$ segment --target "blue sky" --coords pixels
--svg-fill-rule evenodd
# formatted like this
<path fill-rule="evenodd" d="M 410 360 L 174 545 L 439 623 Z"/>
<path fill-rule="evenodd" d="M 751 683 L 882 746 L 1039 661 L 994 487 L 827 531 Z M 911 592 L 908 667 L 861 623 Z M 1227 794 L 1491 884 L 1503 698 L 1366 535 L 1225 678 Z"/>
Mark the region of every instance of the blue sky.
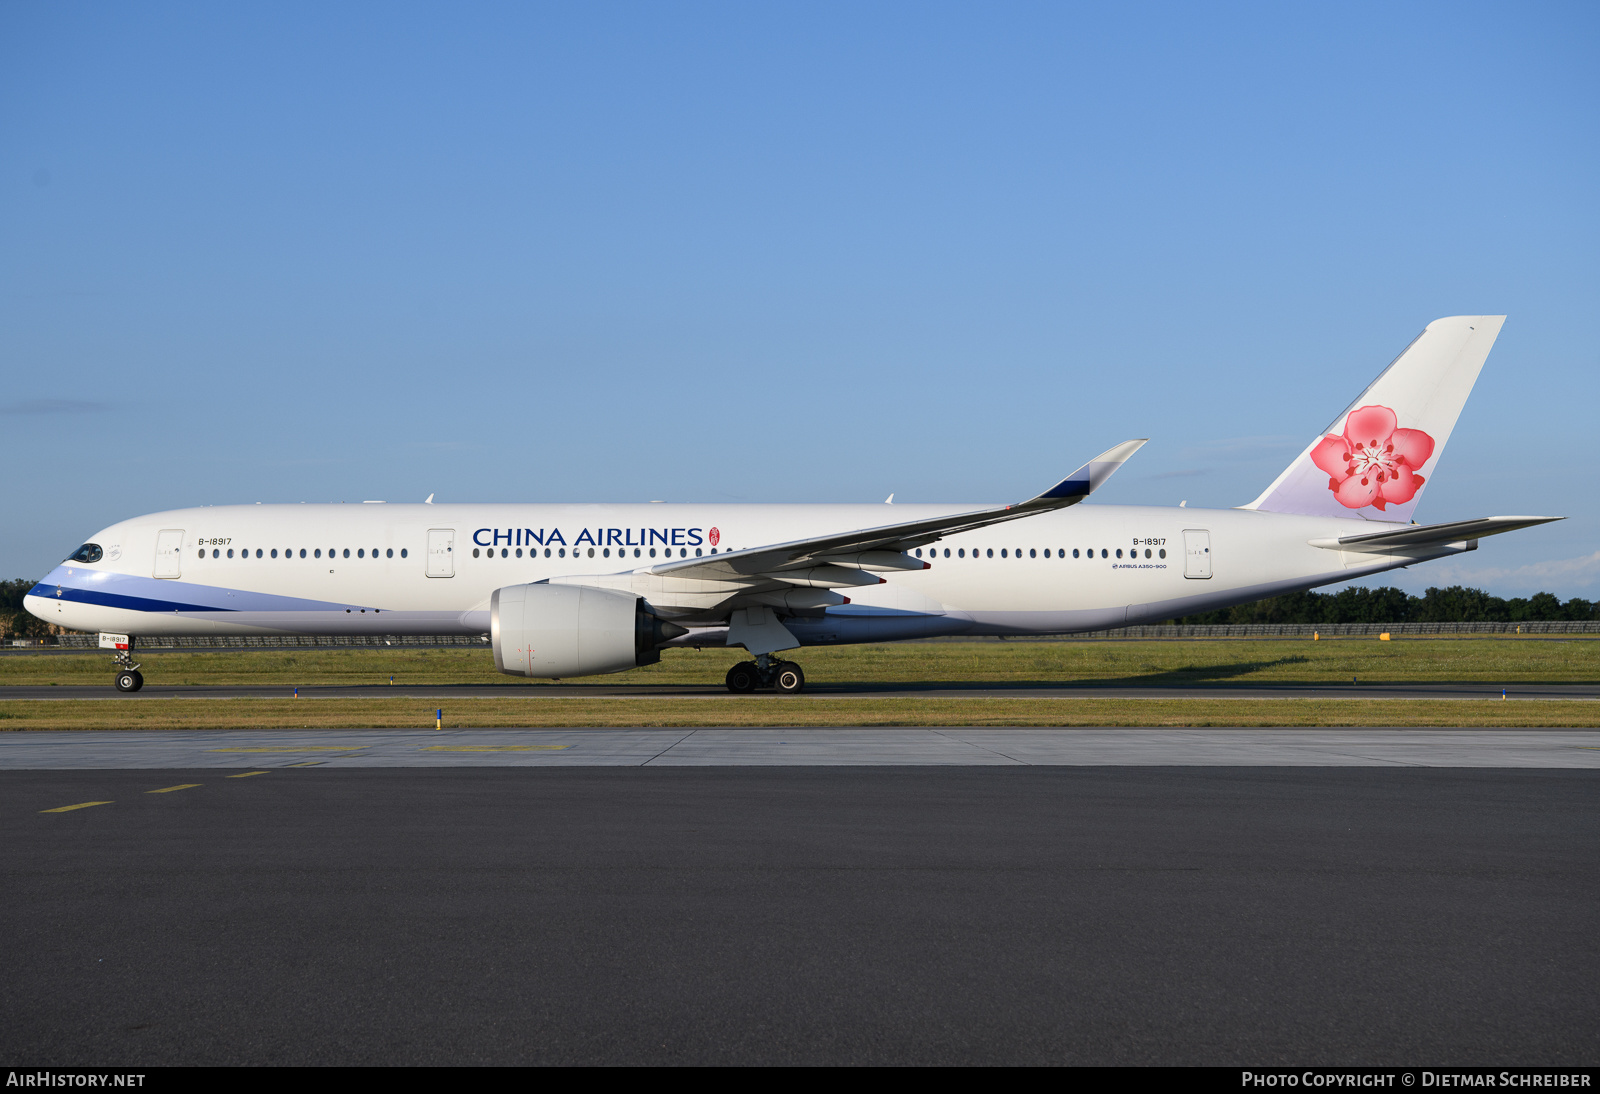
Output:
<path fill-rule="evenodd" d="M 38 576 L 99 526 L 160 508 L 247 501 L 566 500 L 1011 501 L 1129 435 L 1153 439 L 1105 491 L 1105 501 L 1227 506 L 1248 502 L 1431 318 L 1468 312 L 1511 317 L 1417 512 L 1423 522 L 1530 511 L 1571 517 L 1385 580 L 1414 591 L 1445 582 L 1600 598 L 1600 479 L 1590 454 L 1600 383 L 1600 8 L 1587 4 L 1094 5 L 1030 4 L 108 5 L 17 3 L 0 8 L 0 419 L 8 456 L 0 576 Z"/>

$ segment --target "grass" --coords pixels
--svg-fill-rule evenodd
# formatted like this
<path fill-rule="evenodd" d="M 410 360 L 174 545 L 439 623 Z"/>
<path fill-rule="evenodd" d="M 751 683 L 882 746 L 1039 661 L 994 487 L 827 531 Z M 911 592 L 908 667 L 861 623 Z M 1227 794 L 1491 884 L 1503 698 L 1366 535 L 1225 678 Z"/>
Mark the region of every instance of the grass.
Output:
<path fill-rule="evenodd" d="M 446 728 L 542 727 L 851 726 L 1059 726 L 1202 727 L 1388 726 L 1600 728 L 1600 703 L 1568 700 L 1206 699 L 854 697 L 757 696 L 639 698 L 539 696 L 454 700 L 446 712 Z M 0 714 L 0 730 L 91 729 L 151 730 L 432 728 L 435 707 L 425 700 L 376 698 L 268 698 L 195 699 L 183 698 L 107 702 L 98 700 L 11 700 Z"/>
<path fill-rule="evenodd" d="M 1197 698 L 1023 697 L 820 695 L 575 695 L 543 692 L 542 684 L 496 674 L 488 650 L 384 648 L 280 651 L 156 652 L 139 655 L 151 683 L 295 686 L 377 684 L 431 685 L 497 683 L 512 685 L 505 697 L 451 699 L 446 722 L 449 727 L 969 725 L 1060 726 L 1355 726 L 1600 727 L 1600 703 L 1584 701 Z M 1059 683 L 1088 681 L 1151 686 L 1223 682 L 1239 683 L 1424 682 L 1551 683 L 1600 681 L 1600 640 L 1470 639 L 1237 640 L 929 643 L 806 649 L 795 654 L 815 682 Z M 415 727 L 432 725 L 434 705 L 409 698 L 218 698 L 186 696 L 172 699 L 6 700 L 0 704 L 0 731 L 43 729 L 159 729 Z M 9 654 L 0 658 L 0 700 L 6 685 L 102 684 L 111 699 L 109 655 Z M 658 666 L 585 681 L 609 686 L 717 685 L 740 650 L 671 650 Z"/>
<path fill-rule="evenodd" d="M 803 649 L 792 654 L 814 681 L 903 683 L 928 681 L 990 683 L 1100 681 L 1153 685 L 1211 682 L 1270 683 L 1392 682 L 1483 682 L 1499 684 L 1600 681 L 1600 641 L 1589 639 L 1551 640 L 1526 638 L 1432 639 L 1245 640 L 915 643 Z M 495 672 L 489 650 L 393 648 L 139 653 L 150 683 L 303 686 L 365 684 L 430 684 L 507 683 L 513 679 Z M 0 656 L 0 685 L 108 684 L 113 670 L 109 654 L 16 654 Z M 606 685 L 717 684 L 742 650 L 667 650 L 661 663 L 621 675 L 587 678 Z"/>

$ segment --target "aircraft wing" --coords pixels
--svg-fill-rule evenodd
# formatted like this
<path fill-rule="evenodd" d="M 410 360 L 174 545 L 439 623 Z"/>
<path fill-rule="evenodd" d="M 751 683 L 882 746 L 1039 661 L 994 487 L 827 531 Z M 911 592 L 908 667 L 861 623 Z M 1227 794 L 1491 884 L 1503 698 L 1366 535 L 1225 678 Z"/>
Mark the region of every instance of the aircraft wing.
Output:
<path fill-rule="evenodd" d="M 904 553 L 946 536 L 1066 507 L 1078 503 L 1098 489 L 1147 439 L 1125 441 L 1091 460 L 1041 494 L 1009 506 L 834 533 L 713 556 L 667 562 L 637 572 L 654 575 L 715 581 L 741 581 L 757 575 L 774 575 L 828 565 L 859 572 L 870 570 L 921 570 L 928 565 Z M 859 576 L 854 580 L 838 580 L 833 586 L 879 583 Z M 829 587 L 818 579 L 800 582 L 818 587 Z"/>
<path fill-rule="evenodd" d="M 1478 519 L 1421 526 L 1404 526 L 1386 531 L 1310 541 L 1315 546 L 1351 552 L 1381 553 L 1409 548 L 1423 548 L 1479 539 L 1484 537 L 1547 523 L 1566 518 L 1538 516 L 1492 516 Z"/>

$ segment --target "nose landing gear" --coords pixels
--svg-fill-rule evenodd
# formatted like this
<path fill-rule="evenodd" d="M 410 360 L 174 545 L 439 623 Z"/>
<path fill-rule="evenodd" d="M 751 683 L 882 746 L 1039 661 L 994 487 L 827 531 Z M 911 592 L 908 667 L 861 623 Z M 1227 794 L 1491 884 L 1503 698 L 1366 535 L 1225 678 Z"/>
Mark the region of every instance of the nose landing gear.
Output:
<path fill-rule="evenodd" d="M 803 690 L 805 681 L 803 672 L 798 664 L 790 661 L 775 661 L 767 654 L 758 654 L 754 662 L 739 662 L 728 671 L 725 682 L 729 691 L 738 694 L 750 693 L 758 689 L 770 688 L 786 694 L 796 694 Z"/>
<path fill-rule="evenodd" d="M 113 686 L 120 692 L 131 693 L 139 691 L 144 686 L 144 679 L 139 670 L 141 666 L 132 660 L 132 652 L 134 645 L 134 638 L 129 636 L 124 644 L 118 644 L 113 660 L 118 667 Z"/>

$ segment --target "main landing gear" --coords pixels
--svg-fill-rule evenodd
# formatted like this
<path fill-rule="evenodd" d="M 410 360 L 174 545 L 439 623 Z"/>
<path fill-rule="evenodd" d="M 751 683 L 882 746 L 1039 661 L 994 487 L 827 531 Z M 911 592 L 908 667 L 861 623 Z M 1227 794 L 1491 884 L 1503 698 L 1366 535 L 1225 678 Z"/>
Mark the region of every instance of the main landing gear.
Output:
<path fill-rule="evenodd" d="M 783 693 L 794 694 L 804 690 L 804 674 L 798 664 L 790 661 L 774 660 L 767 654 L 758 654 L 753 662 L 743 661 L 736 664 L 728 671 L 725 682 L 729 691 L 738 694 L 749 693 L 762 688 L 771 688 Z"/>
<path fill-rule="evenodd" d="M 144 685 L 144 679 L 140 670 L 140 665 L 132 660 L 133 639 L 130 637 L 126 649 L 119 649 L 114 657 L 114 662 L 118 667 L 114 683 L 117 690 L 123 693 L 133 693 L 139 691 Z"/>

